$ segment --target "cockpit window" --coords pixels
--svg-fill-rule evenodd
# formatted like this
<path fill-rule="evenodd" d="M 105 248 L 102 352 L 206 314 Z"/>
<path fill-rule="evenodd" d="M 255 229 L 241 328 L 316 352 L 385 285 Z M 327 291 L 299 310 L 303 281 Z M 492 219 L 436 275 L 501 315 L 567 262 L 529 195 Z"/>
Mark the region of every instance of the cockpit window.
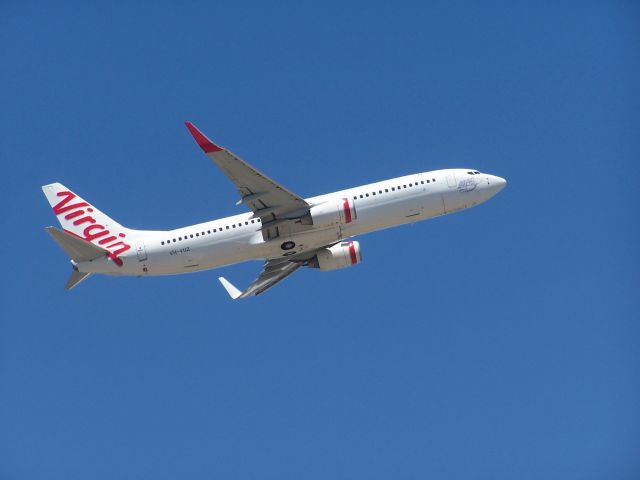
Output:
<path fill-rule="evenodd" d="M 475 171 L 472 173 L 476 174 L 480 174 L 480 172 L 479 171 Z"/>

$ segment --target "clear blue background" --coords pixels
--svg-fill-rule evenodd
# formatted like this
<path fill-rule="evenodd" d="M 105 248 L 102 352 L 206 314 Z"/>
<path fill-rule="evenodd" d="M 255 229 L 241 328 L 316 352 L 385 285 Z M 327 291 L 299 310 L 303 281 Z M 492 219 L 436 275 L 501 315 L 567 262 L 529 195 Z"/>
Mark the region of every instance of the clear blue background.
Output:
<path fill-rule="evenodd" d="M 230 3 L 122 4 L 117 8 L 89 8 L 81 4 L 15 2 L 1 2 L 0 144 L 2 160 L 2 316 L 0 327 L 0 477 L 8 479 L 323 478 L 633 479 L 640 474 L 640 379 L 638 171 L 640 103 L 640 9 L 636 2 L 490 2 L 478 7 L 461 3 Z M 62 290 L 70 271 L 67 257 L 42 229 L 56 222 L 39 186 L 60 181 L 132 228 L 167 229 L 241 212 L 235 189 L 199 150 L 182 124 L 190 119 L 208 134 L 303 197 L 405 174 L 455 166 L 476 168 L 508 178 L 508 187 L 486 205 L 455 215 L 362 237 L 364 264 L 338 272 L 301 271 L 262 297 L 233 303 L 215 279 L 221 272 L 242 287 L 261 269 L 258 261 L 194 275 L 147 279 L 94 277 L 68 294 Z"/>

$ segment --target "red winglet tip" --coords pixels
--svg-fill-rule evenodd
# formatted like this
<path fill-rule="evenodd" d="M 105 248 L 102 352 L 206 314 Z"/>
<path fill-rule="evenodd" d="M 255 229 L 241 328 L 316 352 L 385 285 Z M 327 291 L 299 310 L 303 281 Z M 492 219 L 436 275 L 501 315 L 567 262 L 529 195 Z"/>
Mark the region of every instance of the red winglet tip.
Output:
<path fill-rule="evenodd" d="M 212 142 L 190 122 L 185 122 L 186 126 L 196 141 L 205 153 L 217 152 L 223 149 Z"/>

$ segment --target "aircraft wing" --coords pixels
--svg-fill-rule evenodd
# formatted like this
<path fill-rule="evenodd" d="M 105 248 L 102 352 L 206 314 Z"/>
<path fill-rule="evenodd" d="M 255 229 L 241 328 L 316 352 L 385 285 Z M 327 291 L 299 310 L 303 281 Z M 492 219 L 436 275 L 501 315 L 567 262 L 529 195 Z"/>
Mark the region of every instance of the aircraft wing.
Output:
<path fill-rule="evenodd" d="M 236 186 L 242 199 L 237 204 L 244 203 L 254 212 L 254 217 L 260 218 L 264 228 L 289 218 L 294 218 L 305 214 L 310 207 L 305 200 L 263 174 L 228 150 L 213 143 L 190 122 L 186 122 L 186 126 L 198 144 L 209 158 L 215 163 Z"/>
<path fill-rule="evenodd" d="M 265 262 L 262 272 L 260 274 L 244 292 L 240 291 L 236 287 L 223 277 L 219 277 L 219 280 L 232 299 L 244 298 L 260 294 L 272 287 L 290 275 L 303 265 L 303 262 L 296 262 L 280 259 L 275 260 L 269 260 Z"/>
<path fill-rule="evenodd" d="M 303 266 L 316 255 L 319 249 L 314 249 L 294 255 L 267 260 L 264 264 L 262 272 L 260 274 L 245 291 L 241 291 L 223 277 L 219 277 L 219 280 L 233 300 L 261 294 L 281 281 L 293 273 L 299 268 Z"/>

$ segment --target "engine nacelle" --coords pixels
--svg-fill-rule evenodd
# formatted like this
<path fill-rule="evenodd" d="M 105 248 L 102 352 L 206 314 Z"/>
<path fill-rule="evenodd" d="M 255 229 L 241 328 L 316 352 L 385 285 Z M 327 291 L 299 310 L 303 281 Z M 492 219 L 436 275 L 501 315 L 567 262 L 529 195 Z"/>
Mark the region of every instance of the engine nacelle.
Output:
<path fill-rule="evenodd" d="M 352 199 L 346 197 L 338 200 L 332 200 L 312 207 L 307 215 L 302 218 L 302 223 L 313 225 L 319 228 L 324 228 L 336 225 L 346 224 L 350 223 L 356 219 L 355 205 Z"/>
<path fill-rule="evenodd" d="M 358 264 L 362 261 L 359 242 L 355 241 L 346 241 L 321 250 L 308 262 L 308 266 L 312 268 L 318 268 L 322 271 L 328 271 L 352 266 Z"/>

